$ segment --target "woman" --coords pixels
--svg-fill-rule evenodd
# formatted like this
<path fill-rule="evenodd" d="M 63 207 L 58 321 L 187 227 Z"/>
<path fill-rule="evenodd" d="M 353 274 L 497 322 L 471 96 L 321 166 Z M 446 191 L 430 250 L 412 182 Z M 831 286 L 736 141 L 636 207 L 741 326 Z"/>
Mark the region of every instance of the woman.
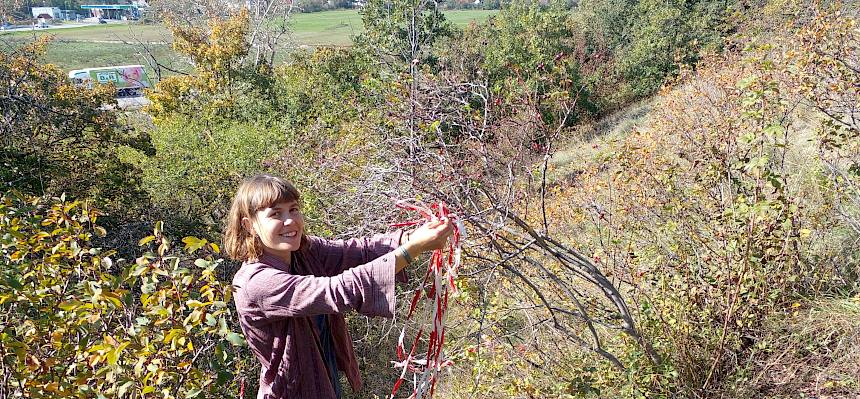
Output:
<path fill-rule="evenodd" d="M 395 274 L 400 273 L 419 253 L 441 248 L 453 231 L 453 223 L 448 220 L 429 222 L 407 235 L 399 231 L 370 238 L 332 241 L 305 235 L 300 193 L 283 178 L 267 175 L 258 175 L 243 182 L 235 195 L 228 218 L 224 241 L 228 256 L 244 262 L 232 281 L 236 290 L 234 296 L 240 324 L 250 347 L 262 365 L 258 399 L 303 398 L 340 398 L 341 390 L 338 380 L 338 370 L 344 371 L 354 391 L 362 388 L 357 363 L 343 313 L 352 309 L 369 316 L 393 317 Z"/>

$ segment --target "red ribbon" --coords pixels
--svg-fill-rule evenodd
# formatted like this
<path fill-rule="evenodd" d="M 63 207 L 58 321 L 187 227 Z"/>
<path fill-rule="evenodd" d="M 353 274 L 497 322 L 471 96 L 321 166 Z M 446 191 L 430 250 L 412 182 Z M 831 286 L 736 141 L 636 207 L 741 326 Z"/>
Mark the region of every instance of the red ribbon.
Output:
<path fill-rule="evenodd" d="M 459 263 L 460 241 L 462 237 L 462 224 L 458 224 L 446 248 L 447 255 L 441 250 L 434 251 L 421 285 L 424 289 L 417 289 L 412 299 L 407 317 L 400 335 L 396 351 L 398 362 L 394 362 L 396 367 L 402 367 L 403 371 L 394 385 L 390 398 L 394 398 L 404 380 L 407 371 L 414 374 L 414 387 L 409 399 L 430 398 L 434 394 L 439 372 L 453 362 L 444 358 L 442 351 L 445 340 L 445 316 L 447 312 L 449 292 L 456 292 L 454 281 Z M 414 355 L 419 342 L 425 331 L 424 326 L 419 327 L 407 356 L 403 343 L 407 325 L 411 322 L 422 297 L 422 293 L 426 293 L 425 299 L 433 302 L 430 308 L 433 312 L 432 328 L 429 332 L 426 356 L 423 360 L 415 359 Z M 399 208 L 420 213 L 424 219 L 392 224 L 391 227 L 403 227 L 412 226 L 428 221 L 453 218 L 444 202 L 426 207 L 406 202 L 397 202 Z"/>

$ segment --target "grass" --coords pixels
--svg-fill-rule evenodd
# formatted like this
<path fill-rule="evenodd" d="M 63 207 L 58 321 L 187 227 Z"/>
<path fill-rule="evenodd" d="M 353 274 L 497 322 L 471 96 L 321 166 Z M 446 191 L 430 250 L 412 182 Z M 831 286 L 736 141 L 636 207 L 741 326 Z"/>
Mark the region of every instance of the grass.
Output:
<path fill-rule="evenodd" d="M 49 44 L 45 55 L 40 59 L 44 62 L 57 65 L 66 70 L 78 69 L 97 66 L 139 64 L 147 65 L 144 49 L 140 45 L 116 43 L 80 42 L 71 42 L 64 40 L 55 40 Z M 148 44 L 147 46 L 152 54 L 160 63 L 173 69 L 182 70 L 188 69 L 186 64 L 178 61 L 176 55 L 168 44 Z M 4 39 L 0 48 L 0 52 L 10 47 L 18 47 L 26 42 L 25 38 Z M 147 68 L 151 77 L 155 77 L 153 69 Z"/>
<path fill-rule="evenodd" d="M 597 121 L 579 124 L 563 146 L 553 154 L 550 163 L 548 178 L 550 182 L 557 182 L 578 175 L 580 167 L 607 149 L 607 144 L 624 138 L 635 129 L 644 126 L 657 98 L 658 97 L 642 100 Z"/>
<path fill-rule="evenodd" d="M 142 49 L 138 42 L 149 43 L 154 55 L 160 60 L 168 60 L 175 57 L 168 43 L 172 41 L 172 34 L 162 25 L 145 25 L 134 23 L 113 23 L 107 24 L 48 30 L 7 32 L 0 34 L 0 49 L 22 43 L 33 38 L 51 34 L 56 40 L 49 46 L 46 61 L 57 65 L 65 69 L 72 69 L 110 65 L 135 64 L 144 63 L 140 54 Z M 336 10 L 312 13 L 295 14 L 292 19 L 292 33 L 289 41 L 296 46 L 348 46 L 352 44 L 352 37 L 364 31 L 360 15 L 357 10 Z M 446 17 L 456 26 L 464 26 L 473 21 L 483 22 L 498 11 L 496 10 L 458 10 L 445 12 Z"/>
<path fill-rule="evenodd" d="M 61 42 L 54 42 L 48 48 L 45 61 L 69 69 L 77 69 L 96 66 L 111 65 L 146 64 L 142 47 L 129 44 L 113 43 L 97 43 L 79 42 L 75 43 Z M 148 45 L 153 55 L 162 63 L 170 65 L 175 54 L 168 44 L 164 44 Z"/>
<path fill-rule="evenodd" d="M 364 28 L 362 22 L 361 17 L 356 10 L 336 10 L 323 12 L 299 14 L 294 15 L 292 21 L 292 40 L 299 45 L 335 45 L 346 46 L 351 44 L 353 35 L 363 32 Z"/>
<path fill-rule="evenodd" d="M 293 41 L 300 45 L 334 45 L 347 46 L 352 44 L 352 36 L 361 33 L 364 29 L 361 17 L 357 10 L 337 10 L 313 13 L 297 14 L 293 17 L 292 23 L 293 33 Z M 444 12 L 447 19 L 456 26 L 463 27 L 474 21 L 481 22 L 496 14 L 499 10 L 453 10 Z"/>
<path fill-rule="evenodd" d="M 79 27 L 47 30 L 31 30 L 10 32 L 0 35 L 0 37 L 7 38 L 22 39 L 53 35 L 57 40 L 70 41 L 105 42 L 121 42 L 125 41 L 132 42 L 138 41 L 149 42 L 169 42 L 173 39 L 171 33 L 163 25 L 146 25 L 134 23 L 113 23 L 98 25 L 100 24 L 84 25 Z"/>
<path fill-rule="evenodd" d="M 444 12 L 445 16 L 453 25 L 462 27 L 467 25 L 473 21 L 477 22 L 481 22 L 485 21 L 498 12 L 498 10 L 453 10 Z"/>
<path fill-rule="evenodd" d="M 766 335 L 758 342 L 746 365 L 746 371 L 740 374 L 745 380 L 739 385 L 742 390 L 757 390 L 757 394 L 766 393 L 768 397 L 801 397 L 842 398 L 855 397 L 860 390 L 860 305 L 860 295 L 849 298 L 819 298 L 804 306 L 796 303 L 791 314 L 775 314 L 767 325 Z M 736 397 L 750 396 L 752 392 L 735 392 Z"/>

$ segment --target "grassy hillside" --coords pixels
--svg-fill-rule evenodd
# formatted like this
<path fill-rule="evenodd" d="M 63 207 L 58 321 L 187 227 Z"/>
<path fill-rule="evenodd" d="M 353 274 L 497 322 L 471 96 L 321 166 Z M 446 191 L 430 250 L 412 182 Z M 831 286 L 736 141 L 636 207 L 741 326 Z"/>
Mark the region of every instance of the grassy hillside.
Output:
<path fill-rule="evenodd" d="M 161 42 L 168 42 L 172 39 L 170 32 L 161 25 L 147 25 L 132 23 L 112 23 L 99 25 L 94 24 L 58 29 L 13 31 L 4 33 L 0 37 L 20 39 L 51 35 L 59 40 L 96 42 L 109 41 L 128 41 Z"/>
<path fill-rule="evenodd" d="M 549 161 L 550 178 L 557 192 L 547 208 L 556 228 L 569 234 L 571 242 L 605 259 L 605 267 L 631 287 L 630 296 L 643 305 L 636 316 L 659 351 L 666 354 L 664 370 L 637 369 L 639 375 L 653 374 L 634 383 L 652 390 L 679 393 L 681 397 L 820 397 L 855 398 L 860 390 L 860 338 L 857 327 L 857 235 L 848 226 L 856 224 L 857 204 L 839 185 L 857 176 L 832 178 L 828 171 L 847 168 L 857 147 L 856 126 L 828 130 L 835 107 L 857 104 L 856 91 L 845 90 L 837 100 L 818 100 L 847 82 L 856 82 L 856 70 L 834 66 L 836 58 L 856 62 L 856 37 L 844 36 L 837 42 L 809 33 L 852 28 L 853 24 L 821 19 L 806 30 L 799 30 L 776 51 L 754 42 L 746 50 L 704 61 L 697 70 L 652 98 L 636 103 L 596 122 L 578 125 L 570 134 L 569 141 Z M 628 376 L 604 383 L 610 372 L 574 372 L 573 377 L 588 382 L 577 388 L 584 397 L 614 397 Z M 730 249 L 737 242 L 759 252 L 739 263 L 748 253 Z M 807 56 L 827 67 L 803 69 Z M 760 154 L 762 162 L 751 167 L 749 154 Z M 797 82 L 827 82 L 808 90 Z M 605 345 L 623 353 L 610 337 Z M 746 208 L 748 198 L 758 198 L 755 206 Z"/>

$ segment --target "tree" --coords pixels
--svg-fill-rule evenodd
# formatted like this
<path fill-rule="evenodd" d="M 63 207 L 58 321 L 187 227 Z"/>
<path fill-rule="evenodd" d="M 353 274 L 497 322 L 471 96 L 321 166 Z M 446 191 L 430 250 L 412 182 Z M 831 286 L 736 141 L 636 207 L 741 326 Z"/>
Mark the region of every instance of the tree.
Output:
<path fill-rule="evenodd" d="M 451 32 L 451 24 L 446 21 L 436 0 L 370 0 L 360 11 L 365 31 L 356 37 L 357 44 L 384 57 L 392 57 L 403 65 L 411 65 L 429 60 L 430 54 L 429 50 L 433 43 Z"/>
<path fill-rule="evenodd" d="M 116 105 L 113 86 L 98 85 L 91 88 L 74 86 L 58 67 L 39 63 L 49 39 L 43 38 L 8 52 L 0 53 L 0 131 L 2 138 L 0 157 L 3 167 L 0 171 L 6 189 L 16 189 L 38 195 L 58 195 L 65 192 L 80 198 L 98 198 L 103 205 L 122 199 L 127 207 L 132 207 L 139 195 L 133 186 L 132 173 L 120 165 L 115 152 L 117 145 L 127 145 L 144 150 L 146 146 L 139 137 L 126 131 L 118 122 L 116 113 L 112 110 Z M 108 206 L 112 209 L 119 204 L 114 202 Z"/>
<path fill-rule="evenodd" d="M 715 1 L 650 1 L 632 2 L 624 0 L 586 0 L 573 10 L 574 18 L 578 21 L 586 39 L 592 46 L 600 46 L 606 49 L 610 64 L 603 74 L 610 79 L 606 84 L 607 90 L 601 92 L 609 108 L 652 94 L 659 89 L 667 77 L 674 76 L 682 65 L 694 65 L 705 51 L 721 49 L 723 38 L 729 34 L 732 26 L 728 21 L 735 2 Z"/>
<path fill-rule="evenodd" d="M 208 120 L 221 117 L 228 118 L 237 112 L 236 99 L 241 89 L 237 86 L 249 80 L 253 84 L 253 79 L 242 79 L 248 74 L 254 74 L 255 68 L 244 63 L 250 47 L 247 38 L 250 26 L 247 9 L 226 18 L 214 17 L 210 19 L 205 27 L 185 26 L 169 23 L 174 39 L 173 47 L 178 52 L 188 57 L 195 69 L 195 75 L 175 75 L 162 79 L 148 95 L 152 103 L 145 110 L 157 121 L 163 116 L 178 114 Z M 251 91 L 262 91 L 265 87 L 250 87 Z"/>

